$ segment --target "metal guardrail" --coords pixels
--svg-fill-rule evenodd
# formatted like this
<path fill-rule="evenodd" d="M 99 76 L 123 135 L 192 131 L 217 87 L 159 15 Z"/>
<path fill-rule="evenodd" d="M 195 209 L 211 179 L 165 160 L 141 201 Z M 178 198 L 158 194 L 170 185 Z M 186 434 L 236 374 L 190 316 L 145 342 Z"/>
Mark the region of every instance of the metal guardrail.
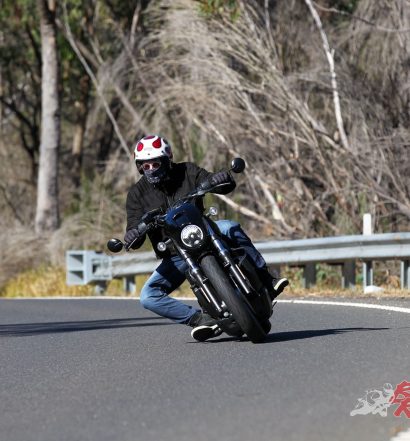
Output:
<path fill-rule="evenodd" d="M 377 260 L 401 260 L 401 287 L 410 289 L 410 233 L 388 233 L 386 234 L 357 235 L 295 240 L 260 242 L 254 244 L 270 266 L 278 267 L 286 265 L 303 267 L 303 285 L 308 288 L 316 283 L 316 263 L 324 263 L 342 266 L 342 287 L 351 287 L 355 285 L 356 261 L 363 261 L 363 287 L 373 285 L 373 268 L 372 261 Z M 68 251 L 66 255 L 67 269 L 67 285 L 87 284 L 91 282 L 102 283 L 113 278 L 124 278 L 125 288 L 128 292 L 134 289 L 134 275 L 150 273 L 160 264 L 153 252 L 141 252 L 131 253 L 119 256 L 109 256 L 91 251 Z"/>
<path fill-rule="evenodd" d="M 71 250 L 66 252 L 66 281 L 67 285 L 85 285 L 92 282 L 104 282 L 113 279 L 112 262 L 113 258 L 100 252 L 81 250 Z"/>

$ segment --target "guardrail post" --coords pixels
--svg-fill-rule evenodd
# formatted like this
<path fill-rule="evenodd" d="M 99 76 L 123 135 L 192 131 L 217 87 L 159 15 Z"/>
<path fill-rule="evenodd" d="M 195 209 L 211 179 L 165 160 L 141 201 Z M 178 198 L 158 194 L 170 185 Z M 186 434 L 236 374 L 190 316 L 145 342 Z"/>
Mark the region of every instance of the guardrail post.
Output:
<path fill-rule="evenodd" d="M 372 261 L 364 261 L 363 264 L 363 285 L 364 289 L 365 287 L 373 285 L 373 268 Z"/>
<path fill-rule="evenodd" d="M 302 284 L 303 288 L 309 288 L 315 285 L 316 283 L 316 263 L 308 263 L 304 266 L 303 273 L 303 277 Z"/>
<path fill-rule="evenodd" d="M 107 287 L 107 283 L 104 281 L 98 281 L 100 282 L 96 282 L 94 288 L 94 294 L 97 295 L 104 295 Z"/>
<path fill-rule="evenodd" d="M 356 278 L 356 268 L 355 261 L 347 261 L 343 263 L 342 268 L 342 288 L 351 289 L 355 288 Z"/>
<path fill-rule="evenodd" d="M 123 285 L 124 291 L 128 294 L 135 294 L 136 290 L 135 276 L 127 276 L 123 278 Z"/>
<path fill-rule="evenodd" d="M 410 260 L 403 260 L 405 261 L 401 261 L 401 288 L 404 289 L 410 289 Z"/>
<path fill-rule="evenodd" d="M 66 266 L 67 270 L 66 281 L 67 285 L 85 285 L 91 282 L 104 282 L 112 279 L 111 257 L 107 256 L 102 253 L 88 250 L 70 250 L 66 252 Z"/>

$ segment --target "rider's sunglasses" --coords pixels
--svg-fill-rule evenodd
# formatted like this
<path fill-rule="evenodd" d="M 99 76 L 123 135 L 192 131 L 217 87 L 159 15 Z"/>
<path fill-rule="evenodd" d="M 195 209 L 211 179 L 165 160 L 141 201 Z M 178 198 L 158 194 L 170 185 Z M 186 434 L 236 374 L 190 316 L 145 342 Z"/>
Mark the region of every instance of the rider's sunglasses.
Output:
<path fill-rule="evenodd" d="M 161 162 L 157 161 L 151 161 L 149 162 L 143 162 L 141 165 L 141 167 L 143 171 L 156 170 L 161 166 Z"/>

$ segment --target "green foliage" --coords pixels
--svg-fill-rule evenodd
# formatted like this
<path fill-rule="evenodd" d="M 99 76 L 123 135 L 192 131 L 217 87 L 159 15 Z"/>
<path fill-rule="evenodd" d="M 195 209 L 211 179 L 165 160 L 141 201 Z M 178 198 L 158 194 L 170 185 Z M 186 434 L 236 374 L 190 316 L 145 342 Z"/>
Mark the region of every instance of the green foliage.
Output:
<path fill-rule="evenodd" d="M 340 289 L 341 285 L 341 267 L 336 265 L 320 264 L 316 264 L 316 284 L 314 289 L 324 290 Z M 303 272 L 303 268 L 299 267 L 284 267 L 281 274 L 289 279 L 292 289 L 298 289 L 302 288 Z M 361 273 L 358 273 L 357 279 L 361 277 Z"/>
<path fill-rule="evenodd" d="M 1 91 L 0 100 L 14 118 L 10 118 L 12 126 L 17 126 L 18 130 L 14 129 L 16 134 L 20 137 L 22 147 L 29 155 L 31 159 L 31 168 L 32 178 L 35 174 L 35 167 L 39 145 L 39 133 L 41 98 L 40 90 L 41 74 L 40 33 L 37 13 L 35 2 L 15 1 L 17 2 L 4 1 L 0 10 L 0 29 L 2 41 L 0 47 Z"/>
<path fill-rule="evenodd" d="M 341 280 L 341 275 L 340 268 L 336 266 L 332 266 L 323 264 L 317 264 L 317 283 L 319 287 L 329 287 L 336 286 L 334 287 L 340 286 Z"/>
<path fill-rule="evenodd" d="M 234 21 L 239 17 L 240 11 L 239 2 L 236 0 L 199 0 L 199 11 L 203 14 L 208 18 L 216 18 L 224 16 L 229 16 L 230 20 Z"/>
<path fill-rule="evenodd" d="M 354 12 L 359 2 L 359 0 L 334 0 L 330 2 L 330 6 L 344 12 L 350 13 Z"/>
<path fill-rule="evenodd" d="M 32 25 L 33 21 L 37 20 L 37 9 L 35 1 L 19 0 L 11 1 L 13 0 L 4 0 L 1 5 L 0 14 L 0 19 L 3 24 L 8 24 L 11 28 L 17 24 L 21 26 L 28 25 Z"/>
<path fill-rule="evenodd" d="M 357 6 L 358 6 L 359 0 L 331 0 L 327 2 L 326 7 L 330 8 L 333 10 L 340 11 L 340 13 L 332 13 L 328 18 L 330 22 L 333 26 L 337 26 L 343 23 L 349 23 L 350 19 L 349 15 L 354 14 Z"/>

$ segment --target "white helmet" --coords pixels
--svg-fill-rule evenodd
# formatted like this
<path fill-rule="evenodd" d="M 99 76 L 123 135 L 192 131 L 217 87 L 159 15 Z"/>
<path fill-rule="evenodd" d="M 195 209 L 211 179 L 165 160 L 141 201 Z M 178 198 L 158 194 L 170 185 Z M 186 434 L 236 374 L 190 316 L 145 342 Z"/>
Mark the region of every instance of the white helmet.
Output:
<path fill-rule="evenodd" d="M 162 138 L 157 135 L 148 135 L 139 140 L 136 145 L 134 149 L 134 160 L 137 166 L 137 162 L 163 157 L 168 157 L 171 161 L 173 156 L 171 146 L 166 139 Z"/>

